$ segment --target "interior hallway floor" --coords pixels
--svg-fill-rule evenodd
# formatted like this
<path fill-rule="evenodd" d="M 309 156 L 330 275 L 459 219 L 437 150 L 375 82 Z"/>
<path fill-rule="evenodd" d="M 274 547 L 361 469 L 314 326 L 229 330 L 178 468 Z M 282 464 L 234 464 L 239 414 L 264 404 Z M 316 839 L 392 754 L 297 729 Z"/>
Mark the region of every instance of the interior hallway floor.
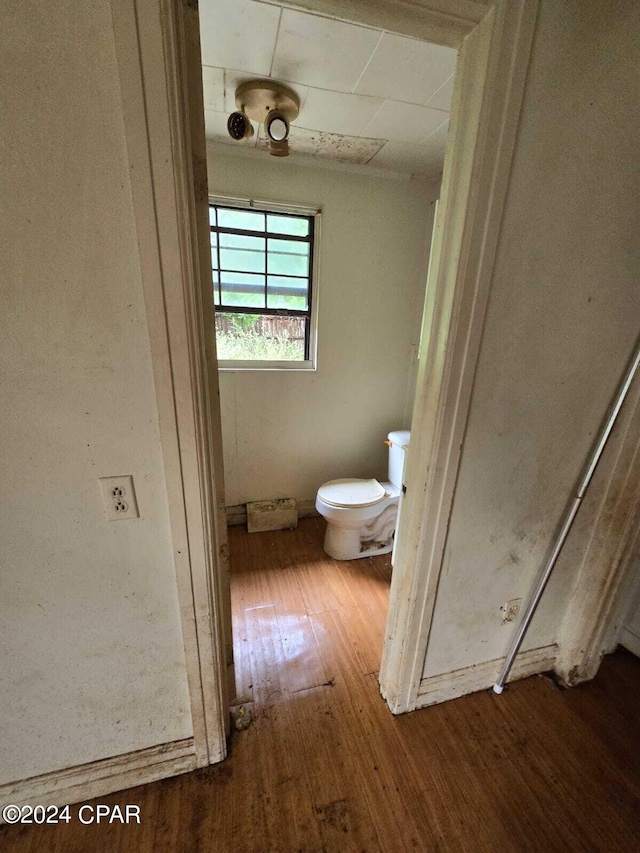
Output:
<path fill-rule="evenodd" d="M 500 698 L 487 691 L 399 717 L 392 717 L 380 696 L 377 681 L 390 579 L 389 556 L 341 563 L 328 559 L 322 550 L 323 519 L 307 519 L 294 531 L 250 535 L 238 527 L 230 530 L 238 700 L 252 704 L 253 721 L 246 730 L 233 733 L 229 759 L 217 766 L 98 799 L 105 804 L 140 804 L 142 825 L 0 827 L 0 848 L 4 851 L 206 851 L 248 853 L 344 851 L 597 851 L 636 851 L 640 834 L 640 661 L 622 650 L 606 659 L 596 681 L 568 691 L 556 689 L 547 678 L 535 677 L 511 685 Z"/>

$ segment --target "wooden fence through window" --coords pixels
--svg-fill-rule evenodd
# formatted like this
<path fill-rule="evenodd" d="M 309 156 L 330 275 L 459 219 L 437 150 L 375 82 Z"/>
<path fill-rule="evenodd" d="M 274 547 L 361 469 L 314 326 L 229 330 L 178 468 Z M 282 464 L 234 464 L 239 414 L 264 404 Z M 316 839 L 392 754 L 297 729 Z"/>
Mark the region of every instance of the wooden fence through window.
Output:
<path fill-rule="evenodd" d="M 234 335 L 241 335 L 246 329 L 250 329 L 259 337 L 276 338 L 285 337 L 293 341 L 305 340 L 305 317 L 286 317 L 259 315 L 253 315 L 257 319 L 253 322 L 246 323 L 245 318 L 253 319 L 252 315 L 241 315 L 242 321 L 236 321 L 233 314 L 216 313 L 216 331 L 223 334 Z"/>

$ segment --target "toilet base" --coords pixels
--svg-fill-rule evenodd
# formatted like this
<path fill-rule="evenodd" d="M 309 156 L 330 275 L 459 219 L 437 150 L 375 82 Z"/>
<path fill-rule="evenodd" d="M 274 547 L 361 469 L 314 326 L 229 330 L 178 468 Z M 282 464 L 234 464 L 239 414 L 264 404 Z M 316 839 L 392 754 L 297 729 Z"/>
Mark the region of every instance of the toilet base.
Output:
<path fill-rule="evenodd" d="M 338 526 L 328 521 L 323 546 L 326 553 L 333 558 L 339 560 L 350 560 L 381 555 L 391 553 L 393 549 L 395 529 L 395 523 L 397 515 L 397 503 L 395 502 L 369 524 L 354 529 Z"/>

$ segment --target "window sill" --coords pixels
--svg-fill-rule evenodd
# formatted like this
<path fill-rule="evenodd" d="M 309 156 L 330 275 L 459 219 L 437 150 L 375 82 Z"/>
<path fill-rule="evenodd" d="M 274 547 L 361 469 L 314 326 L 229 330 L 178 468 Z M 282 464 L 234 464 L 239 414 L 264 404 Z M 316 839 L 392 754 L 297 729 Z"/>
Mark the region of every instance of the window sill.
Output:
<path fill-rule="evenodd" d="M 310 361 L 224 361 L 222 360 L 218 362 L 218 370 L 226 372 L 244 372 L 251 371 L 255 372 L 274 371 L 290 371 L 315 372 L 317 368 L 314 362 Z"/>

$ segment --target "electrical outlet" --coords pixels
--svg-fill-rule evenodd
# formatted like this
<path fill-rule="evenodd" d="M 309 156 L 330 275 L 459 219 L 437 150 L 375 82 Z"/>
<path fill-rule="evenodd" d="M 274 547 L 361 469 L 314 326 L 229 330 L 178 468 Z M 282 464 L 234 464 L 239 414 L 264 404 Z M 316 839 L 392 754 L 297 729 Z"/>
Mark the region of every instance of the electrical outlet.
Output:
<path fill-rule="evenodd" d="M 514 599 L 508 601 L 502 605 L 501 604 L 500 610 L 502 614 L 502 623 L 512 622 L 517 618 L 521 604 L 522 599 Z"/>
<path fill-rule="evenodd" d="M 99 478 L 99 482 L 105 511 L 108 521 L 140 518 L 139 514 L 132 475 L 124 475 L 117 477 L 109 477 Z"/>

